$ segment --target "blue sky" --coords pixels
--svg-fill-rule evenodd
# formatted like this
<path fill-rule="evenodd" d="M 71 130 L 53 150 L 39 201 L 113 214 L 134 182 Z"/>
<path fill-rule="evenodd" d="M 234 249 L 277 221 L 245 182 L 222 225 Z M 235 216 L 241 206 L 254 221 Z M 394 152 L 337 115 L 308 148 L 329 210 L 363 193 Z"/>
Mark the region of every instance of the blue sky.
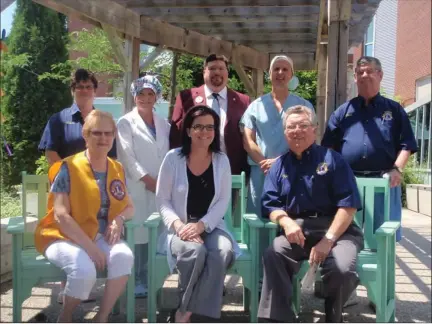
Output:
<path fill-rule="evenodd" d="M 6 36 L 8 36 L 11 30 L 13 20 L 13 16 L 16 8 L 16 2 L 15 2 L 12 4 L 2 12 L 1 13 L 1 21 L 0 19 L 1 25 L 1 30 L 6 29 Z"/>

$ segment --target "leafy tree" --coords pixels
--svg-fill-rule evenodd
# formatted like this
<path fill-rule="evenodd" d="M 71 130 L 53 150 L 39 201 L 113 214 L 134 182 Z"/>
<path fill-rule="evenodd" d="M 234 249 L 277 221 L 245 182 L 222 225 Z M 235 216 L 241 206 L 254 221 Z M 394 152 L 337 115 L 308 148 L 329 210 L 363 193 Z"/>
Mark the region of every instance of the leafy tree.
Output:
<path fill-rule="evenodd" d="M 20 172 L 24 170 L 30 173 L 34 173 L 36 168 L 35 162 L 40 156 L 37 146 L 46 123 L 50 115 L 71 104 L 71 94 L 67 85 L 55 79 L 45 79 L 39 83 L 38 76 L 49 71 L 53 64 L 66 61 L 68 57 L 66 46 L 67 38 L 66 17 L 45 7 L 36 4 L 30 0 L 17 0 L 17 6 L 11 33 L 8 40 L 8 52 L 2 56 L 2 84 L 2 88 L 5 94 L 2 98 L 2 113 L 6 119 L 2 127 L 2 134 L 11 147 L 13 152 L 11 157 L 2 150 L 2 183 L 7 187 L 20 183 Z"/>

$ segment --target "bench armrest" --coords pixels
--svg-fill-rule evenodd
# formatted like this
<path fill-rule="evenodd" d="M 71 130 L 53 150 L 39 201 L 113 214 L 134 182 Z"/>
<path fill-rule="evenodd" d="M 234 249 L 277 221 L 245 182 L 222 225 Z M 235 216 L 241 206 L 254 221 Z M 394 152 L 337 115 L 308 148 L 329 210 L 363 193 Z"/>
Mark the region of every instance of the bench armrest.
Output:
<path fill-rule="evenodd" d="M 243 218 L 250 228 L 263 228 L 264 226 L 264 224 L 262 220 L 255 214 L 245 214 L 244 213 Z"/>
<path fill-rule="evenodd" d="M 377 232 L 375 232 L 377 236 L 388 236 L 395 235 L 396 232 L 401 225 L 401 223 L 396 221 L 386 221 L 375 231 Z"/>
<path fill-rule="evenodd" d="M 136 228 L 141 226 L 144 224 L 141 222 L 139 222 L 133 219 L 129 220 L 126 220 L 124 223 L 124 227 L 125 225 L 126 229 L 133 228 L 131 229 Z"/>
<path fill-rule="evenodd" d="M 280 226 L 279 225 L 267 219 L 263 220 L 265 228 L 270 229 L 276 229 Z"/>
<path fill-rule="evenodd" d="M 16 216 L 18 217 L 11 217 L 9 220 L 9 222 L 7 228 L 7 233 L 14 235 L 15 234 L 21 234 L 25 233 L 25 222 L 24 217 L 20 216 Z"/>
<path fill-rule="evenodd" d="M 156 212 L 150 215 L 148 219 L 144 222 L 144 226 L 147 228 L 151 229 L 152 228 L 158 228 L 159 225 L 162 219 L 160 213 Z"/>

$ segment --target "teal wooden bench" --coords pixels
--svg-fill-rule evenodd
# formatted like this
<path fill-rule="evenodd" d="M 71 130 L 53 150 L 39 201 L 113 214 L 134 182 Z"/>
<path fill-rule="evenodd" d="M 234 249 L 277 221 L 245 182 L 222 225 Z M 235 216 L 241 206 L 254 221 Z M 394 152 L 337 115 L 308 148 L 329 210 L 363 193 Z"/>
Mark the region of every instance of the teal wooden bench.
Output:
<path fill-rule="evenodd" d="M 257 270 L 260 265 L 260 261 L 258 253 L 258 230 L 264 227 L 263 223 L 255 214 L 245 214 L 245 197 L 246 193 L 245 176 L 244 172 L 240 175 L 232 175 L 232 188 L 238 189 L 240 193 L 240 211 L 242 214 L 242 222 L 240 226 L 233 227 L 231 201 L 224 219 L 229 230 L 236 236 L 243 254 L 236 260 L 227 273 L 241 276 L 243 280 L 243 305 L 245 309 L 250 311 L 250 322 L 257 322 L 258 296 L 258 272 Z M 148 322 L 156 322 L 157 310 L 157 302 L 161 300 L 161 289 L 166 278 L 170 273 L 166 255 L 157 253 L 158 228 L 161 221 L 161 217 L 159 213 L 153 213 L 143 225 L 149 229 L 148 294 Z"/>
<path fill-rule="evenodd" d="M 360 193 L 363 209 L 355 214 L 355 221 L 358 226 L 363 229 L 364 237 L 364 249 L 358 254 L 357 269 L 360 279 L 360 284 L 366 287 L 369 300 L 376 305 L 376 322 L 395 322 L 395 257 L 396 231 L 400 226 L 400 222 L 389 221 L 389 180 L 376 178 L 356 178 L 358 188 Z M 301 281 L 309 268 L 309 262 L 303 261 L 299 272 L 293 277 L 293 291 L 292 308 L 297 315 L 300 311 Z M 373 226 L 375 195 L 375 193 L 384 193 L 385 201 L 384 211 L 385 215 L 383 224 L 374 232 Z M 270 230 L 270 244 L 276 236 L 278 227 L 279 226 L 267 220 L 264 227 Z"/>
<path fill-rule="evenodd" d="M 8 223 L 7 232 L 12 235 L 13 281 L 13 322 L 22 322 L 22 304 L 31 294 L 32 288 L 37 285 L 47 282 L 58 282 L 66 279 L 64 272 L 59 268 L 50 263 L 44 256 L 37 252 L 34 246 L 34 236 L 33 232 L 28 232 L 26 223 L 27 215 L 27 193 L 37 193 L 38 211 L 38 218 L 40 219 L 46 215 L 47 200 L 50 185 L 47 175 L 29 175 L 22 171 L 22 216 L 11 218 Z M 126 297 L 126 314 L 128 322 L 135 322 L 135 301 L 134 290 L 135 286 L 134 269 L 132 269 L 132 275 L 129 277 L 125 293 Z M 134 253 L 134 227 L 139 226 L 131 221 L 125 222 L 126 234 L 126 241 Z M 114 315 L 120 313 L 120 299 L 116 304 L 113 310 Z M 98 278 L 106 278 L 106 272 L 98 272 Z"/>

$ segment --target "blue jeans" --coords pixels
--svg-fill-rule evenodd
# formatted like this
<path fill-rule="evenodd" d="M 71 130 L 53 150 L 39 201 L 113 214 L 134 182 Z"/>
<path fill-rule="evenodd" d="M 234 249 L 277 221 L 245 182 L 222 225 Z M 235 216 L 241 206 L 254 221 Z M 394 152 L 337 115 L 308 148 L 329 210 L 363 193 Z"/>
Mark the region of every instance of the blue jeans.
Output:
<path fill-rule="evenodd" d="M 135 277 L 136 285 L 140 284 L 140 283 L 147 287 L 148 257 L 148 244 L 136 244 L 135 247 Z"/>
<path fill-rule="evenodd" d="M 400 186 L 396 186 L 398 187 L 390 188 L 390 210 L 389 221 L 397 221 L 401 222 L 402 210 L 402 201 L 401 196 L 402 192 Z M 375 193 L 374 219 L 374 231 L 378 228 L 383 224 L 384 220 L 384 193 Z M 400 241 L 402 236 L 401 233 L 402 226 L 396 231 L 396 242 Z"/>

